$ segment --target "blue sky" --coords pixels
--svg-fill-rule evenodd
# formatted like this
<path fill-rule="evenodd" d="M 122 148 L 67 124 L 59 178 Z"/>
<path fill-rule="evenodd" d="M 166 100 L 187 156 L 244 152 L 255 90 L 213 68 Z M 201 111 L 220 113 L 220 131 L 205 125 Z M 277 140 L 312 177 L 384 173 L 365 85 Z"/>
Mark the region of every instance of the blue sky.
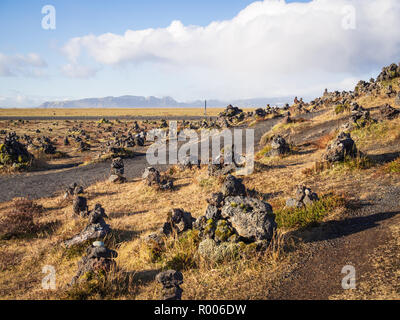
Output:
<path fill-rule="evenodd" d="M 324 85 L 341 89 L 350 87 L 357 77 L 373 75 L 381 67 L 380 63 L 388 63 L 397 56 L 398 46 L 394 45 L 386 48 L 380 60 L 373 56 L 372 45 L 379 45 L 380 26 L 371 26 L 380 18 L 398 20 L 399 10 L 395 0 L 382 0 L 387 9 L 377 13 L 378 17 L 370 16 L 371 9 L 378 0 L 341 0 L 287 1 L 283 4 L 276 0 L 268 0 L 256 4 L 252 1 L 240 0 L 166 1 L 158 0 L 136 1 L 82 1 L 72 0 L 21 1 L 0 0 L 0 106 L 26 106 L 50 99 L 61 99 L 130 94 L 163 96 L 170 95 L 178 99 L 187 101 L 206 98 L 226 99 L 277 96 L 296 94 L 308 96 L 316 95 Z M 340 27 L 341 8 L 353 4 L 364 27 L 346 32 Z M 42 6 L 52 4 L 56 9 L 56 30 L 45 30 L 41 28 Z M 323 52 L 313 58 L 317 49 L 324 48 L 322 33 L 325 27 L 327 38 L 334 32 L 333 40 L 325 46 L 337 45 L 336 49 L 327 47 L 326 58 L 322 58 Z M 344 43 L 348 45 L 334 67 L 330 66 L 339 52 L 337 48 Z M 372 29 L 374 33 L 370 48 L 365 37 Z M 307 76 L 298 65 L 309 66 Z M 341 7 L 332 7 L 333 2 L 341 2 Z M 323 17 L 327 10 L 332 12 L 327 19 Z M 153 29 L 144 35 L 140 30 Z M 296 49 L 291 48 L 291 43 L 296 44 Z M 298 64 L 292 64 L 298 58 Z M 365 53 L 365 57 L 358 56 Z"/>

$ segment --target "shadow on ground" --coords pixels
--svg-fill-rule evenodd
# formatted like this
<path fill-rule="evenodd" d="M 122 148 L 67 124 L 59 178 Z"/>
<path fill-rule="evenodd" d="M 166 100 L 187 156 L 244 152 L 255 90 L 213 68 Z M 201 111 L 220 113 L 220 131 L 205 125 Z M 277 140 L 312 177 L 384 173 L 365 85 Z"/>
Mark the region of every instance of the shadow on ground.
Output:
<path fill-rule="evenodd" d="M 374 155 L 368 155 L 369 158 L 373 161 L 379 163 L 387 163 L 392 161 L 400 157 L 400 152 L 391 152 L 393 153 L 389 153 Z"/>
<path fill-rule="evenodd" d="M 301 238 L 305 243 L 310 242 L 315 242 L 336 239 L 354 234 L 373 228 L 378 227 L 382 221 L 392 218 L 400 213 L 399 211 L 395 212 L 385 212 L 373 214 L 369 216 L 348 218 L 341 220 L 327 221 L 329 222 L 322 223 L 317 227 L 307 230 L 299 231 L 295 231 L 291 234 L 296 238 Z"/>

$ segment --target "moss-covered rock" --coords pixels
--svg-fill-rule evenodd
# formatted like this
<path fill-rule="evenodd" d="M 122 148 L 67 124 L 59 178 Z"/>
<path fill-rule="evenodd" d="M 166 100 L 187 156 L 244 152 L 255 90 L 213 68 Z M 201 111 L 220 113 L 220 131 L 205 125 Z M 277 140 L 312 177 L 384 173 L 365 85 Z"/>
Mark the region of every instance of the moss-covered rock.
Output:
<path fill-rule="evenodd" d="M 20 169 L 28 167 L 30 163 L 34 156 L 28 152 L 26 148 L 23 144 L 19 142 L 19 138 L 14 132 L 8 134 L 5 138 L 3 143 L 0 146 L 0 165 L 7 166 L 12 166 L 13 168 Z"/>

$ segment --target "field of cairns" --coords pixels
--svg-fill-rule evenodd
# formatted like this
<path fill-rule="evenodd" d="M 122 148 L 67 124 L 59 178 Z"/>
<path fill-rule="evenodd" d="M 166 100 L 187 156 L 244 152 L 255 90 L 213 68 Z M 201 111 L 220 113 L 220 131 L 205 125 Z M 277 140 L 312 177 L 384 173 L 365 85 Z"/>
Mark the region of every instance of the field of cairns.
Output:
<path fill-rule="evenodd" d="M 261 106 L 252 109 L 231 105 L 223 109 L 209 109 L 205 117 L 203 109 L 167 109 L 146 111 L 139 109 L 76 109 L 72 110 L 46 109 L 0 109 L 0 299 L 137 300 L 219 300 L 330 299 L 334 300 L 361 299 L 400 299 L 400 92 L 400 63 L 383 67 L 374 79 L 359 81 L 352 91 L 332 92 L 327 89 L 309 103 L 298 97 L 282 106 Z M 145 155 L 153 143 L 149 137 L 151 130 L 161 129 L 169 140 L 171 120 L 176 120 L 178 133 L 188 128 L 195 131 L 253 129 L 255 139 L 254 171 L 247 175 L 237 174 L 246 163 L 225 163 L 224 156 L 235 146 L 221 148 L 218 162 L 203 163 L 200 159 L 188 158 L 179 164 L 149 165 Z M 348 266 L 356 269 L 357 288 L 343 291 L 343 280 Z"/>

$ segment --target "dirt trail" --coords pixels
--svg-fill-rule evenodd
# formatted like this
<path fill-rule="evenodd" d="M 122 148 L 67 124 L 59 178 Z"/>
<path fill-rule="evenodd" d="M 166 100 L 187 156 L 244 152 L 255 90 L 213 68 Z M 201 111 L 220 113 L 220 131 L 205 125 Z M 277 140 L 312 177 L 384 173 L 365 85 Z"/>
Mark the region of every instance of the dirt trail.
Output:
<path fill-rule="evenodd" d="M 266 298 L 272 300 L 278 299 L 301 300 L 321 299 L 325 300 L 334 295 L 343 293 L 342 280 L 345 275 L 341 273 L 343 267 L 347 265 L 354 266 L 356 271 L 356 281 L 373 269 L 369 256 L 377 248 L 389 240 L 392 236 L 389 230 L 389 226 L 400 222 L 400 205 L 398 201 L 400 194 L 400 187 L 377 186 L 377 191 L 372 199 L 360 209 L 349 212 L 347 216 L 343 217 L 339 220 L 331 221 L 323 224 L 317 229 L 313 230 L 303 249 L 298 253 L 300 258 L 293 270 L 270 291 Z"/>

